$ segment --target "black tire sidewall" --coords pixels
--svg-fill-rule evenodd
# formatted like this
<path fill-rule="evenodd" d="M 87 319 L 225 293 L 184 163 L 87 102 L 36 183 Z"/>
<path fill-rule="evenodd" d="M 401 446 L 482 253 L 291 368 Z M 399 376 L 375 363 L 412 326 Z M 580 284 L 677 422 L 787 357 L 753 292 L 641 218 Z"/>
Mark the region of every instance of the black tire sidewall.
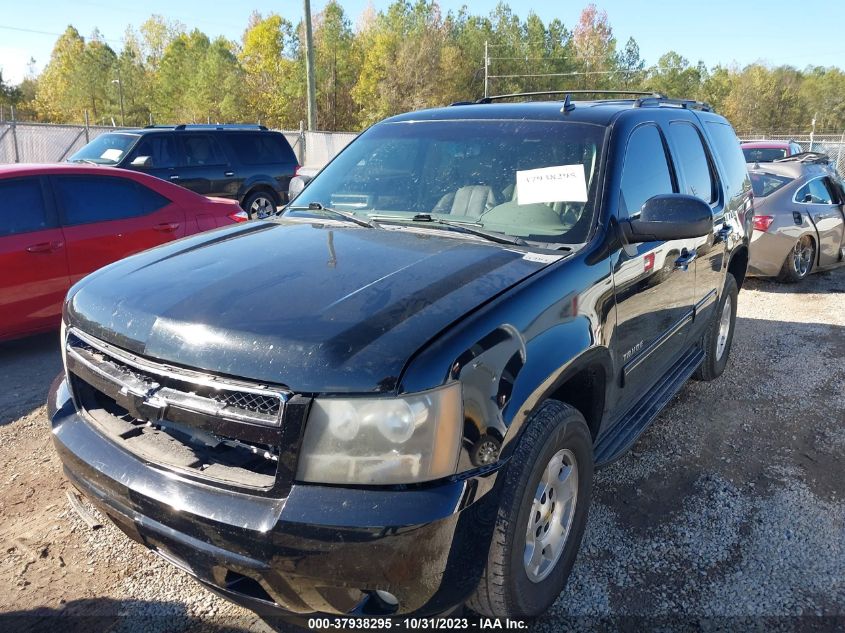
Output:
<path fill-rule="evenodd" d="M 510 466 L 519 466 L 524 482 L 518 496 L 514 495 L 509 514 L 509 533 L 507 539 L 508 601 L 516 612 L 528 616 L 542 614 L 555 601 L 565 585 L 579 549 L 588 515 L 591 495 L 593 472 L 593 449 L 590 434 L 582 416 L 575 410 L 568 407 L 569 413 L 557 417 L 556 424 L 542 436 L 545 440 L 538 446 L 535 441 L 531 447 L 532 456 L 526 456 L 521 464 L 515 463 L 512 458 Z M 551 457 L 562 448 L 568 448 L 574 453 L 578 467 L 578 495 L 574 517 L 563 551 L 552 573 L 539 583 L 532 582 L 528 577 L 523 564 L 526 530 L 536 488 Z M 526 480 L 523 473 L 529 467 L 531 471 Z"/>
<path fill-rule="evenodd" d="M 243 208 L 250 220 L 251 219 L 256 219 L 251 212 L 251 208 L 255 201 L 260 198 L 266 198 L 275 207 L 279 205 L 275 195 L 263 190 L 259 190 L 250 194 L 244 199 Z"/>

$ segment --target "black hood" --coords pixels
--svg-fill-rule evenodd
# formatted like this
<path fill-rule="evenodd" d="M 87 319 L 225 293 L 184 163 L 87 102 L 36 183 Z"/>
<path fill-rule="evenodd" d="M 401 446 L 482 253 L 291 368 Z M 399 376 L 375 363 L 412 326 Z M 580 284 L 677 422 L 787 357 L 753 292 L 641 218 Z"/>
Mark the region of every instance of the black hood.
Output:
<path fill-rule="evenodd" d="M 394 390 L 405 363 L 427 341 L 474 308 L 546 265 L 537 258 L 497 244 L 404 230 L 370 229 L 344 225 L 277 221 L 253 223 L 194 236 L 120 261 L 86 278 L 72 290 L 66 312 L 71 325 L 135 353 L 179 365 L 286 386 L 298 392 L 362 392 Z"/>

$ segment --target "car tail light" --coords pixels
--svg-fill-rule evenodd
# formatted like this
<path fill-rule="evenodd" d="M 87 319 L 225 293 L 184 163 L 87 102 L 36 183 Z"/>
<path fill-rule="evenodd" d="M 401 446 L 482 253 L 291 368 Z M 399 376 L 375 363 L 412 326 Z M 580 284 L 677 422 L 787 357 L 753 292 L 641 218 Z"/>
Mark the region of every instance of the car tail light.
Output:
<path fill-rule="evenodd" d="M 754 229 L 762 232 L 766 232 L 768 230 L 774 219 L 774 216 L 760 215 L 755 215 L 753 218 L 753 223 Z"/>
<path fill-rule="evenodd" d="M 246 212 L 240 209 L 238 212 L 228 214 L 228 218 L 235 222 L 243 222 L 248 220 L 249 218 Z"/>

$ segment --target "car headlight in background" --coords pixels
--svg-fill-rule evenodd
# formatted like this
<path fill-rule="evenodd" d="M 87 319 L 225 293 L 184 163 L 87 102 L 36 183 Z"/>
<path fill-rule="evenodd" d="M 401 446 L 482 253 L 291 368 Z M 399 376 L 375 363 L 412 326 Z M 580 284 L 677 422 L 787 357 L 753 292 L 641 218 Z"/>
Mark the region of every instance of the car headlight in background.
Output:
<path fill-rule="evenodd" d="M 436 389 L 395 398 L 318 398 L 313 402 L 307 422 L 297 470 L 297 479 L 307 482 L 345 484 L 404 484 L 433 480 L 456 473 L 463 423 L 461 386 L 457 381 Z"/>

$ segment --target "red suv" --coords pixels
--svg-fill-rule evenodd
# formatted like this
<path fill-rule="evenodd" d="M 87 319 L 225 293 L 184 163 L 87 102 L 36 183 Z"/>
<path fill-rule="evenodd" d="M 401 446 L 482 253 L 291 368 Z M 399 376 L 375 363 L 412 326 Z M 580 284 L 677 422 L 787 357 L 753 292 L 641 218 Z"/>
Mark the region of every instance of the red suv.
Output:
<path fill-rule="evenodd" d="M 60 323 L 62 301 L 69 287 L 90 272 L 131 254 L 195 233 L 238 221 L 243 215 L 236 201 L 208 198 L 148 175 L 114 168 L 71 165 L 13 165 L 0 167 L 0 327 L 0 341 L 56 328 Z"/>

